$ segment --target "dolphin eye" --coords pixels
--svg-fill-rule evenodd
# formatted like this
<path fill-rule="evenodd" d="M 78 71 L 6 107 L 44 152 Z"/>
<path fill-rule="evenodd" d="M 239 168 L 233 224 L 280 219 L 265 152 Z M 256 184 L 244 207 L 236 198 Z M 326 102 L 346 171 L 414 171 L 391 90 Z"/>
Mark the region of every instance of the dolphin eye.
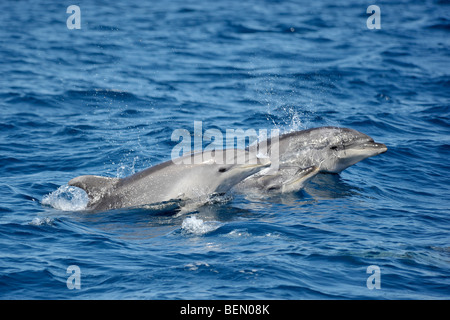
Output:
<path fill-rule="evenodd" d="M 222 167 L 217 170 L 220 172 L 226 172 L 227 170 L 227 168 L 226 167 Z"/>
<path fill-rule="evenodd" d="M 337 150 L 338 148 L 338 146 L 333 146 L 329 148 L 332 150 Z"/>

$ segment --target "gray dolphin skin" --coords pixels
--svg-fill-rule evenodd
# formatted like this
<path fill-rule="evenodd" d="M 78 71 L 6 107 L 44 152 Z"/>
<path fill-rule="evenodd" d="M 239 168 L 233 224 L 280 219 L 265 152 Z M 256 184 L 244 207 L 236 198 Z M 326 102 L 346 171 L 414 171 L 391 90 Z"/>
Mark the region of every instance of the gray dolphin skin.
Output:
<path fill-rule="evenodd" d="M 284 134 L 279 137 L 279 160 L 280 166 L 284 165 L 297 165 L 301 167 L 318 166 L 321 172 L 338 173 L 364 159 L 383 153 L 387 151 L 387 146 L 381 143 L 377 143 L 369 136 L 353 129 L 334 127 L 320 127 Z M 269 144 L 268 142 L 270 152 L 270 141 Z"/>
<path fill-rule="evenodd" d="M 270 191 L 274 193 L 297 191 L 300 188 L 290 188 L 286 184 L 293 175 L 293 171 L 303 168 L 314 167 L 318 168 L 316 172 L 338 173 L 364 159 L 383 153 L 387 151 L 387 146 L 381 143 L 377 143 L 369 136 L 353 129 L 328 126 L 287 133 L 279 136 L 278 151 L 279 170 L 266 177 L 266 169 L 247 178 L 236 186 L 233 190 L 246 193 L 256 188 L 255 192 L 260 191 Z M 275 183 L 278 181 L 282 186 L 278 188 L 264 188 L 264 186 L 271 185 L 270 181 Z M 268 138 L 267 146 L 269 155 L 271 152 L 271 142 Z"/>
<path fill-rule="evenodd" d="M 234 153 L 230 156 L 224 154 L 223 164 L 215 163 L 215 160 L 198 163 L 194 163 L 195 154 L 180 157 L 177 164 L 171 160 L 149 168 L 123 179 L 88 175 L 80 176 L 70 180 L 68 184 L 85 190 L 89 198 L 87 209 L 94 211 L 103 211 L 126 207 L 137 207 L 150 204 L 161 203 L 173 200 L 193 200 L 204 201 L 208 195 L 225 193 L 238 183 L 247 177 L 270 165 L 270 161 L 266 159 L 261 160 L 257 159 L 253 161 L 248 160 L 243 164 L 239 164 Z M 185 165 L 182 160 L 188 160 Z"/>
<path fill-rule="evenodd" d="M 86 175 L 71 179 L 68 184 L 85 190 L 89 197 L 88 210 L 101 211 L 126 207 L 134 207 L 177 200 L 194 200 L 200 205 L 205 202 L 208 196 L 217 193 L 225 193 L 232 189 L 241 193 L 276 194 L 299 191 L 312 178 L 320 172 L 338 173 L 361 160 L 386 152 L 387 148 L 384 144 L 375 142 L 371 137 L 353 129 L 334 127 L 322 127 L 282 134 L 278 140 L 278 159 L 271 159 L 273 147 L 269 138 L 267 142 L 267 152 L 270 156 L 265 158 L 259 157 L 249 150 L 227 149 L 232 151 L 215 153 L 216 158 L 203 161 L 194 161 L 201 152 L 182 156 L 175 161 L 168 161 L 149 168 L 123 179 Z M 277 168 L 265 168 L 276 161 Z"/>
<path fill-rule="evenodd" d="M 283 167 L 273 174 L 267 168 L 247 178 L 234 187 L 233 190 L 247 195 L 267 195 L 291 192 L 296 192 L 302 189 L 309 180 L 319 173 L 319 167 L 315 166 L 311 166 L 306 168 L 301 168 L 295 166 Z"/>

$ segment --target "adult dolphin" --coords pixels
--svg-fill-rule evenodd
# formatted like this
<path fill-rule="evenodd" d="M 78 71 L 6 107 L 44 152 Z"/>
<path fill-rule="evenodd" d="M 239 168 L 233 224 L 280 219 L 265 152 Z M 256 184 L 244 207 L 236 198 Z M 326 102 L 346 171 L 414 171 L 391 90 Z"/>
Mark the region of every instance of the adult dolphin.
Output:
<path fill-rule="evenodd" d="M 199 154 L 186 155 L 176 159 L 177 161 L 170 160 L 144 170 L 128 177 L 122 179 L 88 175 L 80 176 L 70 180 L 68 184 L 85 190 L 89 198 L 87 210 L 102 211 L 126 207 L 136 207 L 150 204 L 161 203 L 173 200 L 190 200 L 195 201 L 202 205 L 209 195 L 219 193 L 227 193 L 234 185 L 270 164 L 269 159 L 252 159 L 252 155 L 243 150 L 239 150 L 245 153 L 246 161 L 240 165 L 237 159 L 237 154 L 235 149 L 232 153 L 223 152 L 223 158 L 220 162 L 210 158 L 206 161 L 198 163 L 194 160 Z"/>
<path fill-rule="evenodd" d="M 292 132 L 279 136 L 277 149 L 274 148 L 270 139 L 266 142 L 268 152 L 270 156 L 274 156 L 272 149 L 276 151 L 276 155 L 279 167 L 277 171 L 268 172 L 269 168 L 250 176 L 236 186 L 234 189 L 240 192 L 249 192 L 251 188 L 264 191 L 281 192 L 298 191 L 305 183 L 296 184 L 296 188 L 288 188 L 286 184 L 289 182 L 293 175 L 293 170 L 299 170 L 300 168 L 317 167 L 319 172 L 338 173 L 352 165 L 367 158 L 383 153 L 387 151 L 387 146 L 381 143 L 377 143 L 369 136 L 353 129 L 328 126 Z M 268 185 L 279 182 L 280 188 L 261 188 L 261 186 Z"/>
<path fill-rule="evenodd" d="M 327 126 L 288 133 L 280 136 L 278 145 L 279 149 L 279 162 L 280 166 L 290 164 L 294 164 L 304 168 L 311 166 L 318 166 L 321 172 L 338 173 L 352 165 L 367 158 L 386 152 L 387 148 L 385 144 L 374 142 L 374 139 L 367 135 L 353 129 Z M 270 153 L 272 147 L 269 139 L 267 146 Z"/>

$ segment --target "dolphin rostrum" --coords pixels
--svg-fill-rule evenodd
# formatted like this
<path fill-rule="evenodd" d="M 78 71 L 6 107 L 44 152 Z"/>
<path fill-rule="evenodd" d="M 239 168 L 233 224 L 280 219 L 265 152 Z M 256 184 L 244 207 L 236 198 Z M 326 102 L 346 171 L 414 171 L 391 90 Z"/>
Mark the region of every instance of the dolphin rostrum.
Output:
<path fill-rule="evenodd" d="M 69 185 L 81 188 L 87 193 L 89 200 L 87 210 L 102 211 L 126 207 L 136 207 L 150 204 L 161 203 L 173 200 L 184 200 L 205 201 L 209 195 L 225 193 L 238 183 L 247 177 L 270 165 L 270 161 L 266 159 L 249 160 L 242 164 L 236 161 L 236 153 L 231 154 L 223 152 L 224 158 L 217 162 L 213 159 L 199 163 L 184 160 L 191 160 L 199 154 L 186 155 L 178 159 L 177 163 L 171 160 L 154 166 L 122 179 L 89 175 L 79 176 L 69 181 Z M 247 154 L 247 158 L 251 157 L 247 151 L 239 150 Z"/>
<path fill-rule="evenodd" d="M 267 195 L 291 192 L 296 192 L 302 189 L 308 181 L 314 177 L 319 171 L 319 167 L 315 166 L 311 166 L 306 168 L 300 168 L 296 166 L 283 167 L 285 166 L 279 168 L 277 172 L 273 173 L 270 172 L 270 168 L 264 169 L 247 178 L 235 186 L 233 190 L 246 195 L 252 194 L 263 195 L 261 196 Z"/>
<path fill-rule="evenodd" d="M 261 191 L 265 192 L 270 191 L 274 193 L 297 191 L 303 186 L 305 182 L 311 178 L 318 172 L 338 173 L 364 159 L 383 153 L 387 151 L 386 145 L 380 143 L 376 143 L 371 137 L 355 130 L 347 128 L 331 127 L 321 127 L 293 132 L 279 136 L 277 151 L 279 167 L 278 171 L 270 172 L 270 168 L 265 169 L 250 176 L 233 188 L 239 192 L 248 193 L 251 188 L 256 188 L 256 191 Z M 316 167 L 319 169 L 304 175 L 304 181 L 300 179 L 300 183 L 289 186 L 289 182 L 294 175 L 301 174 L 301 168 L 309 168 Z M 267 142 L 268 153 L 270 154 L 272 147 L 269 138 Z M 269 186 L 279 184 L 279 188 L 273 188 Z"/>

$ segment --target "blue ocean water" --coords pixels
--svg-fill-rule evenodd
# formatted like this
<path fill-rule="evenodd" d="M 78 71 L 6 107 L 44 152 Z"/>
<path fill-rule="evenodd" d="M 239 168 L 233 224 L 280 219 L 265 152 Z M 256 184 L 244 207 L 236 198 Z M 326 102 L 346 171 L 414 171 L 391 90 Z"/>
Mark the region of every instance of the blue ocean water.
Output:
<path fill-rule="evenodd" d="M 74 3 L 54 1 L 0 1 L 0 299 L 450 299 L 450 89 L 450 5 L 448 1 L 268 1 L 187 1 L 78 1 Z M 388 146 L 388 152 L 353 165 L 339 175 L 319 174 L 302 192 L 258 200 L 236 194 L 181 215 L 169 210 L 123 209 L 99 213 L 83 212 L 87 197 L 81 190 L 67 187 L 67 182 L 78 175 L 89 174 L 123 177 L 171 158 L 171 133 L 178 128 L 193 131 L 194 121 L 202 121 L 203 129 L 279 129 L 284 132 L 328 125 L 349 127 L 365 133 Z M 373 4 L 380 6 L 381 29 L 368 29 L 366 8 Z M 67 29 L 67 7 L 72 4 L 80 7 L 81 29 Z M 68 288 L 69 266 L 78 266 L 81 288 Z M 368 273 L 368 266 L 377 266 L 378 273 Z M 372 280 L 381 287 L 369 289 Z"/>

